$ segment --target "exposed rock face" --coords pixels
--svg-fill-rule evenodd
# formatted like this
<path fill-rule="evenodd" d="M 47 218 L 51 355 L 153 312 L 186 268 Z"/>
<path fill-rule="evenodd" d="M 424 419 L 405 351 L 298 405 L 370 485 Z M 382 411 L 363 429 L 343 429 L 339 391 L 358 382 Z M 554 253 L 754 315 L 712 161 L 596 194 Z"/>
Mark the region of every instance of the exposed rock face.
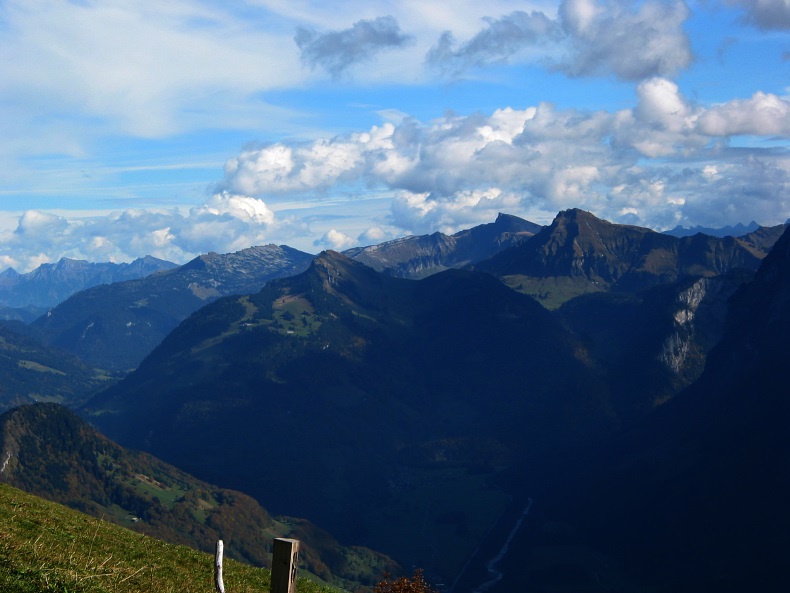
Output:
<path fill-rule="evenodd" d="M 696 378 L 702 370 L 702 364 L 707 353 L 721 339 L 727 310 L 727 302 L 741 284 L 741 280 L 728 276 L 715 277 L 698 279 L 689 287 L 678 294 L 675 300 L 675 309 L 673 317 L 674 332 L 666 338 L 658 358 L 675 374 L 681 376 L 685 375 L 685 382 L 689 383 Z M 688 364 L 692 355 L 698 355 L 693 362 L 694 368 L 689 368 Z"/>

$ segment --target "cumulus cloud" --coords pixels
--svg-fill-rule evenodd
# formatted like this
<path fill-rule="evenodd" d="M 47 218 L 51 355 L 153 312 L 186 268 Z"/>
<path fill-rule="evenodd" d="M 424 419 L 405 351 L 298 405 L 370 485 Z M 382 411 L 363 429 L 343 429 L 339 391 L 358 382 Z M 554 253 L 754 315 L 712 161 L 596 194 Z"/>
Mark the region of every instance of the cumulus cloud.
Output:
<path fill-rule="evenodd" d="M 388 241 L 394 238 L 394 235 L 390 232 L 378 226 L 374 226 L 367 229 L 357 237 L 357 243 L 364 246 L 373 245 Z"/>
<path fill-rule="evenodd" d="M 654 158 L 686 154 L 700 149 L 710 143 L 710 138 L 699 132 L 697 123 L 702 110 L 689 102 L 681 93 L 676 83 L 662 78 L 654 78 L 641 82 L 636 89 L 638 101 L 635 109 L 622 111 L 618 115 L 618 126 L 612 142 L 617 146 L 635 149 L 643 156 Z"/>
<path fill-rule="evenodd" d="M 491 188 L 484 190 L 461 191 L 448 196 L 437 196 L 427 193 L 400 192 L 392 202 L 392 218 L 395 225 L 407 229 L 416 234 L 425 234 L 437 231 L 451 234 L 463 229 L 495 219 L 498 212 L 511 211 L 519 207 L 519 199 L 514 195 L 507 195 L 497 188 Z"/>
<path fill-rule="evenodd" d="M 370 154 L 377 154 L 390 148 L 394 129 L 393 124 L 386 124 L 380 127 L 376 126 L 367 132 L 329 139 L 320 139 L 314 142 L 290 144 L 278 143 L 246 150 L 228 161 L 225 166 L 225 185 L 232 191 L 248 194 L 268 194 L 322 189 L 357 176 Z"/>
<path fill-rule="evenodd" d="M 746 22 L 759 28 L 769 30 L 790 30 L 790 3 L 786 0 L 729 0 L 729 3 L 737 5 L 743 8 L 745 12 L 743 17 Z"/>
<path fill-rule="evenodd" d="M 743 100 L 734 100 L 728 103 L 716 106 L 708 110 L 701 116 L 699 124 L 702 132 L 712 136 L 752 135 L 777 136 L 790 136 L 790 102 L 770 93 L 756 92 L 751 99 Z"/>
<path fill-rule="evenodd" d="M 335 229 L 330 229 L 319 239 L 314 242 L 315 246 L 331 249 L 337 251 L 341 251 L 347 249 L 356 245 L 356 241 L 344 233 Z"/>
<path fill-rule="evenodd" d="M 690 65 L 693 55 L 683 25 L 690 13 L 683 0 L 665 1 L 652 0 L 636 3 L 625 0 L 563 0 L 560 4 L 557 19 L 551 19 L 542 12 L 515 12 L 497 19 L 485 18 L 486 26 L 467 42 L 458 45 L 450 31 L 445 32 L 427 54 L 426 62 L 447 74 L 457 75 L 471 68 L 506 61 L 522 50 L 544 46 L 546 50 L 538 59 L 571 76 L 614 76 L 623 80 L 639 80 L 659 76 L 670 76 Z"/>
<path fill-rule="evenodd" d="M 348 29 L 320 34 L 313 30 L 302 27 L 298 28 L 294 40 L 300 51 L 302 62 L 313 68 L 322 67 L 334 76 L 338 76 L 354 64 L 371 58 L 374 53 L 387 49 L 398 48 L 409 42 L 410 37 L 402 33 L 396 20 L 391 16 L 384 16 L 369 20 L 359 20 Z"/>
<path fill-rule="evenodd" d="M 192 210 L 193 215 L 200 217 L 225 217 L 229 219 L 236 219 L 253 224 L 268 225 L 274 223 L 274 214 L 262 200 L 257 199 L 242 195 L 234 195 L 225 191 L 212 197 L 202 206 Z"/>

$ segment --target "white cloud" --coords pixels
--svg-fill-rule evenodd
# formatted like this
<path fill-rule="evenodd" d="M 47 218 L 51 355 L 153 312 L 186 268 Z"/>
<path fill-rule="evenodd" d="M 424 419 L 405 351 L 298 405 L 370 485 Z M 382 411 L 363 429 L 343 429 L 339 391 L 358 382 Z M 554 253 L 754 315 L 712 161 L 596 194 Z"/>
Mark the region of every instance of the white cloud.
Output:
<path fill-rule="evenodd" d="M 619 146 L 628 146 L 637 150 L 644 156 L 654 158 L 682 154 L 698 150 L 708 144 L 711 139 L 698 131 L 697 124 L 702 110 L 688 102 L 674 82 L 660 78 L 652 78 L 639 84 L 636 91 L 638 100 L 636 108 L 619 113 L 617 131 L 613 139 Z"/>
<path fill-rule="evenodd" d="M 730 136 L 737 135 L 790 136 L 790 102 L 772 94 L 757 91 L 751 99 L 743 100 L 734 100 L 722 105 L 716 106 L 706 111 L 699 121 L 700 130 L 704 133 L 713 136 Z"/>
<path fill-rule="evenodd" d="M 428 193 L 415 193 L 403 191 L 392 202 L 392 218 L 395 225 L 416 234 L 425 234 L 437 231 L 451 234 L 463 229 L 494 220 L 499 212 L 511 212 L 519 207 L 519 200 L 516 196 L 506 194 L 497 188 L 492 188 L 485 190 L 474 190 L 457 192 L 450 196 L 434 196 Z"/>
<path fill-rule="evenodd" d="M 337 251 L 341 251 L 347 249 L 356 245 L 356 241 L 344 233 L 335 229 L 330 229 L 319 239 L 314 242 L 314 245 L 331 249 Z"/>
<path fill-rule="evenodd" d="M 49 213 L 31 210 L 24 213 L 20 219 L 16 232 L 17 234 L 26 238 L 40 237 L 40 241 L 47 241 L 54 240 L 56 236 L 67 231 L 70 225 L 65 218 Z"/>
<path fill-rule="evenodd" d="M 393 124 L 385 124 L 380 127 L 373 127 L 370 131 L 332 139 L 320 139 L 311 143 L 301 143 L 290 145 L 279 143 L 256 149 L 246 150 L 226 163 L 225 170 L 225 184 L 230 190 L 250 194 L 271 194 L 296 191 L 317 190 L 331 186 L 345 179 L 356 175 L 370 154 L 391 148 L 391 139 L 394 129 Z"/>
<path fill-rule="evenodd" d="M 378 244 L 393 239 L 394 235 L 390 232 L 378 226 L 374 226 L 367 229 L 357 237 L 357 241 L 359 244 L 364 246 Z"/>
<path fill-rule="evenodd" d="M 274 214 L 262 200 L 242 195 L 233 195 L 226 191 L 211 197 L 202 207 L 193 209 L 192 213 L 198 217 L 213 216 L 219 217 L 226 215 L 245 222 L 263 225 L 271 225 L 274 221 Z"/>
<path fill-rule="evenodd" d="M 427 62 L 448 74 L 459 74 L 473 67 L 479 67 L 505 61 L 525 48 L 559 40 L 561 33 L 558 23 L 548 18 L 544 13 L 535 11 L 531 13 L 517 11 L 497 19 L 486 17 L 487 27 L 480 31 L 470 40 L 455 49 L 456 43 L 451 31 L 444 32 L 437 43 L 431 48 L 426 57 Z"/>

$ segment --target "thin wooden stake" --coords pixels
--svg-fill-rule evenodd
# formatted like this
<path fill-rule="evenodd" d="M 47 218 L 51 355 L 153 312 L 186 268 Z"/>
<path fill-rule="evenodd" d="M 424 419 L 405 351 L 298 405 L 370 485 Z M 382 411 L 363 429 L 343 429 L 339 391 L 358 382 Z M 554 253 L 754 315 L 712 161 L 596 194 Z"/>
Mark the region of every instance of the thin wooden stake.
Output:
<path fill-rule="evenodd" d="M 217 593 L 225 593 L 222 570 L 223 570 L 223 540 L 218 540 L 216 545 L 215 562 L 215 585 Z"/>

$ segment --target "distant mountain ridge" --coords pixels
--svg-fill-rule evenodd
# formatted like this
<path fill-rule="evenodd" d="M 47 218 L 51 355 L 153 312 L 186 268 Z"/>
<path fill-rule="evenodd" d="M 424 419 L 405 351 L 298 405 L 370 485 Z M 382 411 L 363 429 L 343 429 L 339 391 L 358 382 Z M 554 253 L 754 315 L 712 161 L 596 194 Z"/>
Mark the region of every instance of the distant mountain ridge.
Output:
<path fill-rule="evenodd" d="M 75 354 L 91 365 L 115 371 L 124 371 L 135 367 L 176 325 L 201 306 L 224 295 L 256 292 L 264 283 L 276 278 L 294 275 L 304 271 L 315 256 L 284 246 L 270 245 L 246 249 L 232 254 L 207 253 L 163 274 L 131 282 L 93 288 L 76 294 L 31 324 L 30 333 L 47 344 L 54 345 Z M 500 214 L 495 222 L 477 226 L 451 236 L 440 234 L 408 237 L 376 246 L 349 250 L 348 255 L 390 275 L 411 278 L 425 277 L 443 270 L 479 261 L 520 242 L 542 227 L 514 216 Z M 20 311 L 6 313 L 17 320 L 25 317 Z"/>
<path fill-rule="evenodd" d="M 746 225 L 739 223 L 718 228 L 706 227 L 699 225 L 691 227 L 685 227 L 678 225 L 672 229 L 663 232 L 666 234 L 680 238 L 694 235 L 700 233 L 717 237 L 724 237 L 728 236 L 739 237 L 755 231 L 762 226 L 755 221 L 752 221 Z"/>
<path fill-rule="evenodd" d="M 19 274 L 11 267 L 0 273 L 0 306 L 21 308 L 29 306 L 43 308 L 55 306 L 77 292 L 101 284 L 106 284 L 145 277 L 156 272 L 176 268 L 177 264 L 146 255 L 129 263 L 92 263 L 87 261 L 64 258 L 55 263 L 42 265 L 28 273 Z"/>
<path fill-rule="evenodd" d="M 88 364 L 109 370 L 124 371 L 135 367 L 168 333 L 193 312 L 212 300 L 228 294 L 255 292 L 272 279 L 295 274 L 306 269 L 314 256 L 285 246 L 268 245 L 250 248 L 224 255 L 213 253 L 202 255 L 181 266 L 140 279 L 99 286 L 77 293 L 32 323 L 29 328 L 32 335 L 45 343 L 74 353 Z"/>
<path fill-rule="evenodd" d="M 367 247 L 354 248 L 344 252 L 344 254 L 371 267 L 376 270 L 396 277 L 418 279 L 451 268 L 457 268 L 482 261 L 522 241 L 540 231 L 543 227 L 515 216 L 500 213 L 493 223 L 484 224 L 450 235 L 437 232 L 430 235 L 410 236 Z"/>

